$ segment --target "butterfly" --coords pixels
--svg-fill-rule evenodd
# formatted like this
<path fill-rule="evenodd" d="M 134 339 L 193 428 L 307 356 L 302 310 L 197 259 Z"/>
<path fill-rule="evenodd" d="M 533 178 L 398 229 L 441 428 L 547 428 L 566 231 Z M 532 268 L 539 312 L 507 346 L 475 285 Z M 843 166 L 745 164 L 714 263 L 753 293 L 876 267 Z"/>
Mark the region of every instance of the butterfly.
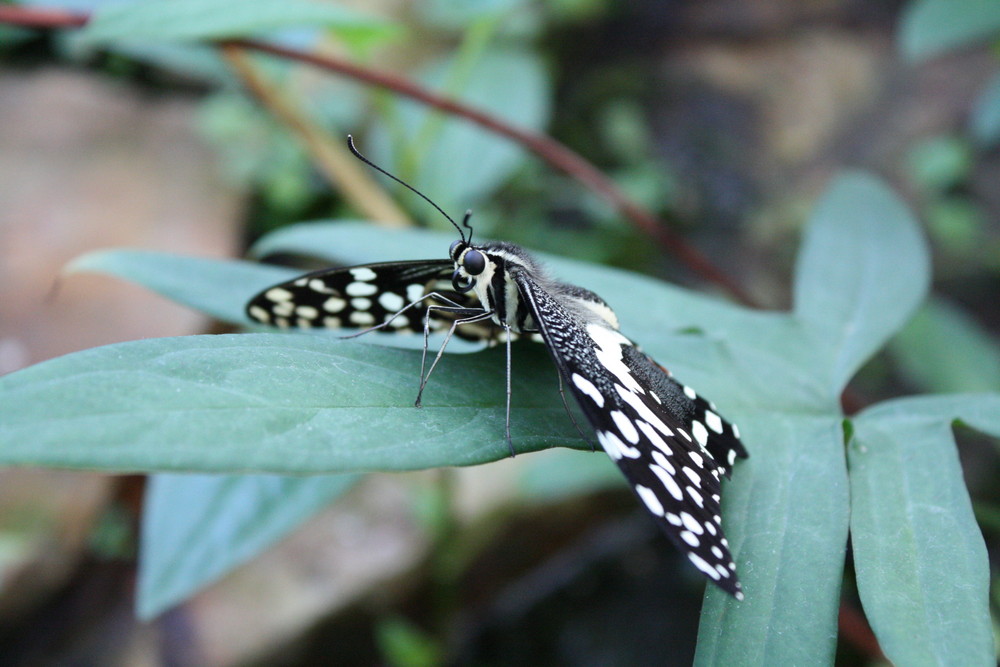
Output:
<path fill-rule="evenodd" d="M 507 437 L 510 441 L 510 343 L 519 336 L 542 341 L 603 449 L 618 466 L 634 492 L 676 546 L 709 580 L 741 601 L 744 595 L 721 523 L 721 478 L 730 476 L 736 459 L 748 457 L 737 427 L 720 416 L 714 405 L 680 382 L 620 332 L 618 318 L 608 304 L 591 290 L 554 280 L 528 251 L 514 244 L 494 241 L 473 243 L 468 211 L 461 227 L 428 198 L 360 155 L 349 137 L 349 148 L 363 161 L 417 193 L 447 217 L 459 232 L 445 259 L 386 262 L 316 271 L 264 290 L 248 302 L 245 312 L 254 321 L 282 328 L 354 328 L 385 333 L 423 332 L 425 337 L 436 331 L 446 336 L 429 370 L 422 374 L 417 403 L 451 336 L 507 345 Z"/>

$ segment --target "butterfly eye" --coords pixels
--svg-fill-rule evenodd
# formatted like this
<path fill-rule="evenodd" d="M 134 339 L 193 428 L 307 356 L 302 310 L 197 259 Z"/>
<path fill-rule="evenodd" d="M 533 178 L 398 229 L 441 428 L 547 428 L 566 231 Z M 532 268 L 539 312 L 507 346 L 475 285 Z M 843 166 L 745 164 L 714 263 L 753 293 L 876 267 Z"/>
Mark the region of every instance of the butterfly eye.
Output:
<path fill-rule="evenodd" d="M 463 263 L 465 269 L 469 274 L 474 276 L 482 273 L 485 269 L 486 260 L 483 254 L 476 250 L 469 250 L 465 255 Z"/>
<path fill-rule="evenodd" d="M 452 279 L 452 283 L 455 290 L 461 293 L 465 293 L 471 290 L 475 284 L 475 280 L 471 277 L 467 276 L 463 276 L 459 270 L 456 270 L 453 274 Z"/>
<path fill-rule="evenodd" d="M 449 255 L 452 259 L 457 261 L 458 256 L 460 255 L 461 251 L 464 247 L 465 243 L 461 240 L 455 240 L 451 245 L 449 249 Z"/>

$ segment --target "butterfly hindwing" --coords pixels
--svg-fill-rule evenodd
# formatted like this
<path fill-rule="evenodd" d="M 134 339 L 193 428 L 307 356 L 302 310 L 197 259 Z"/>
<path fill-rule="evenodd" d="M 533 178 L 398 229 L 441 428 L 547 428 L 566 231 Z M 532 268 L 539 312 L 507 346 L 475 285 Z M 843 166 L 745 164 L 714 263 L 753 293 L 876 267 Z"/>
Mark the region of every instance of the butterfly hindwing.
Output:
<path fill-rule="evenodd" d="M 615 461 L 639 497 L 671 539 L 698 569 L 729 593 L 741 599 L 742 593 L 720 519 L 720 477 L 731 469 L 730 450 L 733 458 L 746 455 L 731 425 L 720 418 L 707 402 L 679 383 L 609 323 L 576 318 L 561 301 L 582 297 L 572 294 L 553 296 L 527 273 L 512 266 L 510 272 L 562 376 L 571 389 L 606 452 Z M 594 309 L 593 299 L 586 297 L 585 307 Z"/>
<path fill-rule="evenodd" d="M 253 320 L 281 328 L 369 328 L 389 322 L 377 331 L 389 333 L 422 332 L 428 305 L 445 305 L 444 301 L 425 299 L 393 318 L 400 310 L 433 292 L 453 303 L 468 308 L 482 308 L 474 293 L 461 294 L 453 290 L 450 279 L 454 264 L 447 259 L 380 263 L 317 271 L 267 289 L 256 296 L 247 304 L 246 313 Z M 455 334 L 470 340 L 495 338 L 495 328 L 484 325 L 477 328 L 459 327 Z M 440 331 L 449 327 L 452 321 L 448 314 L 431 310 L 430 331 Z"/>

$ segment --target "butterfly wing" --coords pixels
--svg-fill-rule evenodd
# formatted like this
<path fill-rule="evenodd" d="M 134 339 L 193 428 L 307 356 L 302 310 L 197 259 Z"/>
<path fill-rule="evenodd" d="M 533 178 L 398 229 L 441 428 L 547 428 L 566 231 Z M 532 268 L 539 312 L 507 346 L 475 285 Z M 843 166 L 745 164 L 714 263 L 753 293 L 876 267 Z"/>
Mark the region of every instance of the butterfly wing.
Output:
<path fill-rule="evenodd" d="M 432 298 L 421 300 L 432 292 L 464 308 L 482 308 L 474 292 L 460 293 L 454 290 L 450 279 L 455 264 L 450 260 L 423 260 L 379 263 L 317 271 L 271 287 L 263 291 L 248 302 L 246 312 L 252 320 L 281 328 L 366 328 L 386 324 L 376 331 L 387 333 L 422 332 L 428 305 L 446 305 L 444 300 Z M 458 327 L 456 335 L 471 340 L 494 340 L 499 329 L 486 322 L 477 327 Z M 449 328 L 454 318 L 447 313 L 431 310 L 430 331 L 440 331 Z M 414 304 L 399 315 L 392 317 L 409 304 Z"/>
<path fill-rule="evenodd" d="M 741 587 L 720 522 L 720 476 L 729 472 L 735 458 L 747 456 L 734 427 L 722 419 L 707 402 L 679 383 L 609 324 L 602 321 L 583 323 L 526 272 L 511 268 L 511 274 L 555 362 L 593 428 L 602 447 L 617 464 L 636 493 L 675 545 L 714 583 L 741 600 Z M 579 298 L 575 295 L 561 295 L 565 298 Z"/>

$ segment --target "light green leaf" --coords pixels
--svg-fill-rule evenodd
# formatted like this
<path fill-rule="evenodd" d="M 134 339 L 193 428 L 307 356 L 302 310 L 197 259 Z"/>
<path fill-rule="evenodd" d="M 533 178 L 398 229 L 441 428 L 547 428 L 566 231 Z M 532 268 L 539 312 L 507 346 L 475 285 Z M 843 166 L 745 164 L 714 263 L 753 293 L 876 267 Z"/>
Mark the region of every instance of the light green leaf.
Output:
<path fill-rule="evenodd" d="M 735 416 L 751 450 L 750 459 L 737 463 L 732 481 L 723 486 L 723 524 L 736 560 L 746 599 L 740 603 L 710 586 L 704 603 L 695 663 L 699 665 L 761 665 L 832 664 L 836 643 L 837 615 L 848 526 L 848 487 L 841 420 L 835 415 L 823 416 L 765 413 Z"/>
<path fill-rule="evenodd" d="M 983 537 L 975 521 L 950 428 L 950 421 L 959 415 L 1000 437 L 1000 395 L 966 395 L 961 397 L 908 399 L 883 404 L 858 416 L 849 453 L 852 505 L 851 528 L 859 593 L 867 616 L 889 661 L 902 665 L 989 665 L 996 664 L 989 608 L 989 565 Z"/>
<path fill-rule="evenodd" d="M 991 147 L 1000 141 L 1000 75 L 997 75 L 986 85 L 979 95 L 973 107 L 970 118 L 970 129 L 975 140 L 983 147 Z"/>
<path fill-rule="evenodd" d="M 160 471 L 322 473 L 398 470 L 483 463 L 510 455 L 504 437 L 504 363 L 502 350 L 464 357 L 460 363 L 441 362 L 425 392 L 423 409 L 412 408 L 420 372 L 420 353 L 304 335 L 246 334 L 142 340 L 97 348 L 60 357 L 0 378 L 0 464 L 57 466 L 122 471 Z M 564 415 L 552 369 L 541 346 L 524 344 L 515 351 L 523 363 L 514 374 L 513 432 L 516 449 L 523 452 L 556 445 L 583 446 Z"/>
<path fill-rule="evenodd" d="M 447 210 L 460 210 L 473 205 L 507 179 L 526 157 L 522 148 L 509 139 L 487 132 L 466 120 L 437 116 L 440 112 L 407 100 L 400 100 L 391 119 L 392 127 L 385 126 L 371 138 L 371 147 L 379 162 L 408 181 Z M 435 64 L 418 77 L 422 84 L 477 109 L 481 109 L 520 129 L 539 132 L 546 126 L 550 113 L 548 78 L 538 57 L 534 53 L 508 48 L 491 48 L 483 53 L 464 75 L 458 90 L 443 90 L 456 63 L 448 61 Z M 443 228 L 447 221 L 434 221 Z M 436 116 L 440 119 L 440 124 L 430 119 Z"/>
<path fill-rule="evenodd" d="M 955 306 L 945 301 L 938 299 L 929 301 L 891 343 L 890 350 L 897 359 L 902 371 L 923 390 L 938 392 L 951 392 L 1000 391 L 1000 344 L 972 319 Z"/>
<path fill-rule="evenodd" d="M 1000 4 L 992 0 L 914 0 L 905 7 L 902 15 L 898 38 L 899 48 L 903 55 L 911 61 L 921 61 L 963 47 L 995 38 L 1000 34 Z"/>
<path fill-rule="evenodd" d="M 904 204 L 878 180 L 861 173 L 849 173 L 837 178 L 819 203 L 806 230 L 804 242 L 798 257 L 794 290 L 795 315 L 809 327 L 817 344 L 830 398 L 835 401 L 858 368 L 888 340 L 909 318 L 926 295 L 930 278 L 929 253 L 917 224 Z"/>
<path fill-rule="evenodd" d="M 132 281 L 168 298 L 201 311 L 224 322 L 240 325 L 249 323 L 244 311 L 245 304 L 257 293 L 276 283 L 290 279 L 301 272 L 290 269 L 253 263 L 173 255 L 166 253 L 131 250 L 108 250 L 89 253 L 77 258 L 65 267 L 64 272 L 71 274 L 82 271 L 104 273 Z"/>
<path fill-rule="evenodd" d="M 336 4 L 311 0 L 189 0 L 144 0 L 140 2 L 109 4 L 96 9 L 92 18 L 80 34 L 82 42 L 92 45 L 121 41 L 132 42 L 148 40 L 183 41 L 245 37 L 282 29 L 307 27 L 328 28 L 350 39 L 370 39 L 394 30 L 394 26 L 379 18 Z"/>
<path fill-rule="evenodd" d="M 268 475 L 204 475 L 160 474 L 152 476 L 147 492 L 143 516 L 137 606 L 141 618 L 148 619 L 169 608 L 269 547 L 311 515 L 347 490 L 359 478 L 354 475 L 291 477 Z"/>

